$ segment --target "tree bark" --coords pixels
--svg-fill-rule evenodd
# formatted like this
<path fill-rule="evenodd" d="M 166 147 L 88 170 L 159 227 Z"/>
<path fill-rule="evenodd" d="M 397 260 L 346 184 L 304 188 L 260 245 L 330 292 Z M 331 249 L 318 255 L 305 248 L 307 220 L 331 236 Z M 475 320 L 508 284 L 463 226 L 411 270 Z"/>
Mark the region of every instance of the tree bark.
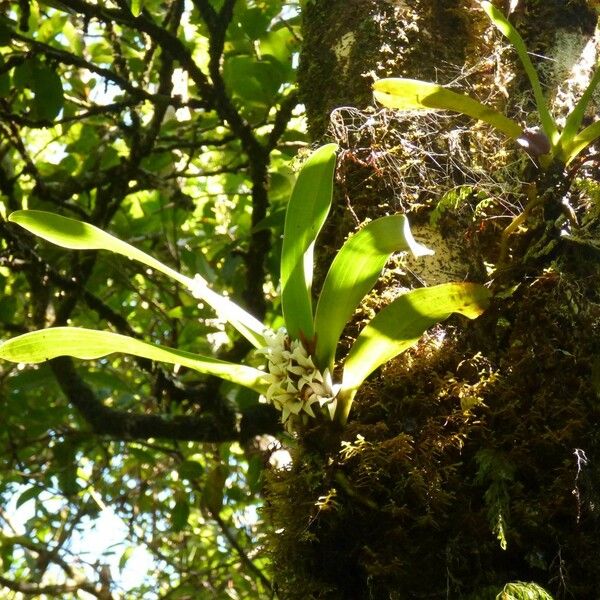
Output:
<path fill-rule="evenodd" d="M 341 145 L 337 177 L 338 201 L 319 250 L 323 267 L 347 234 L 364 220 L 400 210 L 409 214 L 415 232 L 438 253 L 437 262 L 409 263 L 396 258 L 345 334 L 348 345 L 366 318 L 403 289 L 446 281 L 467 279 L 487 284 L 495 294 L 491 308 L 474 323 L 452 318 L 428 333 L 416 347 L 388 365 L 361 388 L 345 431 L 338 433 L 318 428 L 301 433 L 292 469 L 270 476 L 267 509 L 276 527 L 271 543 L 278 592 L 282 598 L 494 598 L 509 581 L 535 582 L 557 598 L 592 598 L 600 588 L 600 568 L 594 558 L 600 553 L 598 396 L 600 392 L 598 277 L 600 273 L 597 167 L 590 163 L 576 172 L 553 168 L 543 173 L 526 154 L 485 128 L 460 116 L 405 117 L 373 106 L 370 83 L 379 76 L 403 76 L 450 84 L 500 109 L 529 126 L 536 126 L 535 109 L 521 66 L 475 2 L 423 0 L 316 0 L 305 7 L 300 83 L 312 137 L 318 142 L 333 139 Z M 585 2 L 523 1 L 502 7 L 524 37 L 556 114 L 564 117 L 582 90 L 581 83 L 565 79 L 587 43 L 593 50 L 596 15 Z M 533 190 L 544 202 L 525 211 L 521 228 L 513 236 L 502 232 L 529 202 Z M 560 217 L 564 199 L 568 199 L 579 225 Z"/>

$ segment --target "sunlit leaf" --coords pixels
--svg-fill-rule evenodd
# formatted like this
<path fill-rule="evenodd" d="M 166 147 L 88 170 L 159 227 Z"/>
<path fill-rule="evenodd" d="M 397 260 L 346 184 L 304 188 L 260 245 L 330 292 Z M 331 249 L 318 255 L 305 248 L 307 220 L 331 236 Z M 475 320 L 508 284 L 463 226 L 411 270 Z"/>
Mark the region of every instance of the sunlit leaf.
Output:
<path fill-rule="evenodd" d="M 314 242 L 323 225 L 331 206 L 335 165 L 335 154 L 338 147 L 334 144 L 328 144 L 315 151 L 301 169 L 292 193 L 286 215 L 281 261 L 282 308 L 288 332 L 293 339 L 300 339 L 301 335 L 310 340 L 314 335 L 311 291 L 312 285 Z"/>
<path fill-rule="evenodd" d="M 496 597 L 496 600 L 553 600 L 553 597 L 543 588 L 537 584 L 532 582 L 519 582 L 512 582 L 505 585 Z"/>
<path fill-rule="evenodd" d="M 600 82 L 600 66 L 596 70 L 588 86 L 574 108 L 567 117 L 564 128 L 560 136 L 559 144 L 562 152 L 562 157 L 566 163 L 571 156 L 565 156 L 564 150 L 569 149 L 581 125 L 587 108 L 595 90 Z"/>
<path fill-rule="evenodd" d="M 272 105 L 282 82 L 282 74 L 277 62 L 268 56 L 259 61 L 254 56 L 244 55 L 233 55 L 226 60 L 223 70 L 224 78 L 231 92 L 241 99 L 251 103 L 260 103 L 266 107 Z"/>
<path fill-rule="evenodd" d="M 568 164 L 582 151 L 595 141 L 600 138 L 600 121 L 596 121 L 584 129 L 573 139 L 568 147 L 564 151 L 564 159 L 566 164 Z"/>
<path fill-rule="evenodd" d="M 118 568 L 121 573 L 126 566 L 134 551 L 134 546 L 130 546 L 125 548 L 120 557 L 118 563 Z"/>
<path fill-rule="evenodd" d="M 263 324 L 236 304 L 210 289 L 204 279 L 197 275 L 193 279 L 185 276 L 131 245 L 90 224 L 44 211 L 30 210 L 14 211 L 9 217 L 9 221 L 16 223 L 38 236 L 57 245 L 70 249 L 83 250 L 107 250 L 137 261 L 170 277 L 180 283 L 192 292 L 194 296 L 206 302 L 217 312 L 219 316 L 230 323 L 256 347 L 263 347 L 265 343 L 262 333 L 265 329 Z"/>
<path fill-rule="evenodd" d="M 393 252 L 410 251 L 417 257 L 434 253 L 415 241 L 410 231 L 408 220 L 404 215 L 397 214 L 380 218 L 371 222 L 347 240 L 335 257 L 326 276 L 316 309 L 315 322 L 317 364 L 323 369 L 327 367 L 332 369 L 337 343 L 344 327 L 365 295 L 370 291 L 380 275 L 385 263 Z"/>
<path fill-rule="evenodd" d="M 559 135 L 556 125 L 548 109 L 543 93 L 537 73 L 530 59 L 524 42 L 520 35 L 500 10 L 487 1 L 482 1 L 481 6 L 497 29 L 508 39 L 516 51 L 528 77 L 533 91 L 537 108 L 539 113 L 541 124 L 546 134 L 553 146 L 557 144 Z"/>
<path fill-rule="evenodd" d="M 267 386 L 264 373 L 257 369 L 183 351 L 149 343 L 116 333 L 71 327 L 57 327 L 32 332 L 10 339 L 0 345 L 0 359 L 22 363 L 39 363 L 60 356 L 70 356 L 82 359 L 92 360 L 115 353 L 123 353 L 143 357 L 151 360 L 184 366 L 204 374 L 209 374 L 263 393 Z"/>
<path fill-rule="evenodd" d="M 143 0 L 131 0 L 131 4 L 130 9 L 133 16 L 137 17 L 142 12 L 143 4 Z"/>
<path fill-rule="evenodd" d="M 501 131 L 512 139 L 517 139 L 523 132 L 521 126 L 498 111 L 483 104 L 469 96 L 455 92 L 440 85 L 413 79 L 397 78 L 389 78 L 376 81 L 373 86 L 375 99 L 386 107 L 402 110 L 446 110 L 461 113 L 489 124 Z"/>
<path fill-rule="evenodd" d="M 345 362 L 342 385 L 343 389 L 355 389 L 377 368 L 415 344 L 429 327 L 444 320 L 453 313 L 458 313 L 472 319 L 480 315 L 488 305 L 491 293 L 481 285 L 468 283 L 449 283 L 430 287 L 416 289 L 402 295 L 380 311 L 361 332 L 351 349 Z"/>

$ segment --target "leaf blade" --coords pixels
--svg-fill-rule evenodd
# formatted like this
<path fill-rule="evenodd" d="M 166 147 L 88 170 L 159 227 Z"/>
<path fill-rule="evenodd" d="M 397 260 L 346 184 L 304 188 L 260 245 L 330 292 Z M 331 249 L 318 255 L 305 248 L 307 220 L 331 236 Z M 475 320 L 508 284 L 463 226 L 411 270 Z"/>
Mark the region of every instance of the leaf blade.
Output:
<path fill-rule="evenodd" d="M 291 196 L 286 214 L 281 260 L 281 299 L 284 318 L 289 335 L 294 339 L 312 339 L 314 332 L 311 292 L 312 284 L 312 263 L 314 244 L 329 212 L 331 206 L 337 144 L 327 144 L 314 152 L 304 165 L 299 174 Z"/>
<path fill-rule="evenodd" d="M 577 135 L 574 138 L 564 151 L 564 159 L 567 166 L 582 151 L 600 137 L 600 121 L 596 121 L 585 128 Z"/>
<path fill-rule="evenodd" d="M 366 294 L 370 291 L 380 275 L 382 269 L 392 253 L 410 250 L 415 257 L 434 253 L 415 241 L 410 231 L 408 220 L 405 215 L 397 214 L 374 220 L 350 237 L 344 244 L 335 257 L 326 276 L 317 305 L 315 317 L 316 347 L 315 355 L 318 366 L 322 369 L 327 367 L 332 370 L 337 343 L 345 326 Z"/>
<path fill-rule="evenodd" d="M 477 317 L 488 307 L 490 292 L 481 285 L 468 283 L 450 283 L 424 288 L 415 289 L 402 295 L 380 311 L 360 333 L 349 353 L 344 366 L 342 389 L 349 390 L 357 389 L 367 376 L 371 374 L 375 369 L 415 344 L 424 332 L 433 325 L 444 320 L 455 312 L 472 319 Z"/>
<path fill-rule="evenodd" d="M 575 139 L 584 117 L 586 109 L 591 99 L 596 88 L 600 82 L 600 66 L 598 66 L 588 86 L 574 108 L 569 114 L 566 119 L 564 128 L 560 136 L 559 143 L 563 159 L 567 162 L 569 155 L 565 156 L 565 149 L 568 149 Z"/>
<path fill-rule="evenodd" d="M 437 84 L 418 80 L 402 78 L 387 78 L 376 81 L 373 86 L 374 96 L 378 102 L 387 107 L 402 110 L 446 110 L 461 113 L 489 124 L 506 134 L 510 139 L 516 139 L 524 132 L 520 125 L 496 110 L 481 103 L 468 95 L 458 93 Z"/>
<path fill-rule="evenodd" d="M 263 347 L 265 343 L 263 333 L 265 329 L 264 325 L 249 313 L 227 298 L 211 290 L 204 279 L 198 275 L 193 279 L 182 274 L 142 251 L 97 227 L 85 222 L 44 211 L 34 210 L 18 210 L 9 215 L 8 220 L 17 224 L 34 234 L 56 245 L 73 250 L 106 250 L 134 260 L 166 275 L 183 285 L 197 298 L 205 301 L 216 311 L 219 316 L 230 323 L 257 348 Z"/>
<path fill-rule="evenodd" d="M 115 353 L 123 353 L 143 357 L 154 361 L 185 366 L 201 373 L 213 375 L 262 393 L 266 390 L 267 385 L 264 372 L 249 366 L 230 363 L 213 358 L 154 344 L 112 332 L 70 327 L 57 327 L 30 332 L 0 343 L 0 358 L 11 362 L 40 363 L 58 356 L 69 356 L 86 360 L 97 359 Z"/>
<path fill-rule="evenodd" d="M 503 13 L 488 1 L 485 0 L 480 4 L 494 25 L 510 42 L 516 51 L 531 84 L 542 127 L 553 147 L 558 143 L 559 135 L 556 124 L 549 111 L 541 86 L 537 73 L 532 63 L 523 40 L 518 32 L 506 18 Z"/>
<path fill-rule="evenodd" d="M 56 71 L 44 65 L 40 65 L 33 68 L 32 89 L 34 95 L 32 106 L 33 112 L 36 118 L 46 121 L 52 121 L 58 116 L 64 105 L 64 98 L 62 82 Z"/>

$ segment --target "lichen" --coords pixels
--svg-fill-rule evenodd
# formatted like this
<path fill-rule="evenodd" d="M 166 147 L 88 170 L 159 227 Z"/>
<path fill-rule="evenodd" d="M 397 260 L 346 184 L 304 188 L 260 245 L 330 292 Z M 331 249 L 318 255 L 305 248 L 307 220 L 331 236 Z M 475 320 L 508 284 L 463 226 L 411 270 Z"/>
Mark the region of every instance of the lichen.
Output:
<path fill-rule="evenodd" d="M 549 57 L 549 63 L 545 70 L 551 70 L 548 77 L 551 86 L 556 92 L 552 100 L 553 113 L 558 119 L 560 124 L 564 126 L 564 119 L 574 108 L 577 102 L 588 86 L 597 64 L 600 50 L 600 29 L 596 28 L 594 36 L 590 37 L 581 32 L 575 31 L 557 32 L 555 43 Z M 587 110 L 589 116 L 596 114 L 600 101 L 600 92 L 597 88 Z"/>

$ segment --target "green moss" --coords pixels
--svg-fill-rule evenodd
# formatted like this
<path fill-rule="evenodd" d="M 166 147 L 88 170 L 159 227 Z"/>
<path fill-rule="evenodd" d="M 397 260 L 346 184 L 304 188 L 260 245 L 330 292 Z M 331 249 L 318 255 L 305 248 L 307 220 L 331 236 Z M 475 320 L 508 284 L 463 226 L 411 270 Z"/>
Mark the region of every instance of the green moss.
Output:
<path fill-rule="evenodd" d="M 492 308 L 474 323 L 454 318 L 430 332 L 418 346 L 384 368 L 363 386 L 354 404 L 350 422 L 342 433 L 321 427 L 301 432 L 292 469 L 270 474 L 266 510 L 275 526 L 272 538 L 274 577 L 281 598 L 468 599 L 494 598 L 508 582 L 535 582 L 557 597 L 593 598 L 600 587 L 600 568 L 594 559 L 600 552 L 600 405 L 598 398 L 600 335 L 599 249 L 593 240 L 600 238 L 600 223 L 593 186 L 579 185 L 570 198 L 583 226 L 572 233 L 582 239 L 569 241 L 553 226 L 565 189 L 540 176 L 537 190 L 548 193 L 547 205 L 534 212 L 509 242 L 509 265 L 491 283 L 497 295 Z M 355 74 L 371 72 L 434 79 L 443 60 L 460 65 L 474 45 L 474 35 L 488 29 L 468 10 L 447 2 L 320 2 L 313 3 L 305 18 L 306 40 L 302 81 L 314 137 L 325 135 L 329 110 L 349 101 L 358 108 L 345 114 L 372 125 L 337 132 L 342 149 L 338 174 L 340 197 L 321 244 L 321 263 L 357 223 L 401 208 L 410 213 L 413 223 L 425 222 L 443 194 L 460 183 L 475 190 L 440 214 L 436 227 L 463 248 L 470 277 L 481 280 L 498 257 L 502 228 L 526 200 L 524 182 L 537 180 L 534 168 L 483 130 L 464 131 L 471 121 L 399 119 L 364 107 L 370 102 L 370 80 Z M 347 341 L 354 339 L 364 317 L 416 281 L 401 260 L 392 263 L 345 333 Z M 360 63 L 326 81 L 339 59 L 334 48 L 349 30 L 357 34 L 349 56 Z M 528 22 L 529 35 L 540 35 L 539 52 L 552 41 L 535 24 L 548 19 L 542 2 L 518 3 L 537 16 L 513 15 Z M 484 93 L 499 72 L 478 70 L 475 89 Z M 555 243 L 547 254 L 529 251 L 549 240 Z M 361 52 L 360 42 L 370 45 L 377 40 L 378 53 Z M 480 45 L 479 56 L 492 52 L 492 41 Z M 458 141 L 445 137 L 452 129 L 464 132 Z M 388 16 L 374 27 L 373 14 Z M 386 41 L 393 50 L 381 52 Z"/>
<path fill-rule="evenodd" d="M 443 340 L 440 328 L 361 390 L 352 418 L 337 449 L 314 452 L 314 444 L 300 440 L 300 447 L 313 447 L 299 455 L 291 471 L 275 474 L 268 508 L 279 533 L 274 557 L 282 598 L 300 598 L 293 590 L 310 589 L 314 598 L 446 598 L 481 597 L 481 589 L 500 590 L 507 581 L 535 581 L 560 598 L 565 591 L 576 597 L 592 597 L 600 584 L 600 572 L 594 558 L 600 551 L 599 408 L 591 374 L 600 339 L 600 315 L 595 308 L 598 298 L 596 266 L 587 272 L 585 289 L 578 276 L 568 274 L 577 259 L 567 258 L 559 271 L 549 271 L 496 305 L 470 329 L 446 326 Z M 465 409 L 464 396 L 474 394 L 481 400 Z M 304 432 L 310 437 L 320 432 Z"/>

